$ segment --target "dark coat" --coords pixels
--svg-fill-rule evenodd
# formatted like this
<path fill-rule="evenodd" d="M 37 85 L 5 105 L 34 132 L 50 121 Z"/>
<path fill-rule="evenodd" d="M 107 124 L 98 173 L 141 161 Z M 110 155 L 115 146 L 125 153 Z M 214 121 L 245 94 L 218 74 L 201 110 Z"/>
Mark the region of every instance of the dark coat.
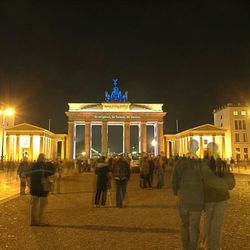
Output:
<path fill-rule="evenodd" d="M 110 171 L 108 164 L 102 163 L 98 163 L 96 167 L 95 174 L 96 172 L 97 178 L 97 189 L 100 190 L 105 190 L 103 191 L 107 190 L 108 186 L 108 174 Z"/>
<path fill-rule="evenodd" d="M 130 167 L 127 161 L 123 159 L 120 158 L 115 164 L 113 174 L 114 178 L 116 181 L 120 181 L 129 180 L 130 176 Z"/>
<path fill-rule="evenodd" d="M 27 176 L 30 176 L 31 183 L 30 184 L 30 194 L 34 196 L 39 196 L 44 197 L 48 196 L 48 192 L 45 192 L 43 189 L 42 182 L 42 178 L 45 177 L 47 178 L 55 173 L 55 168 L 53 164 L 49 162 L 37 162 L 33 164 L 32 163 L 31 170 L 27 172 Z"/>

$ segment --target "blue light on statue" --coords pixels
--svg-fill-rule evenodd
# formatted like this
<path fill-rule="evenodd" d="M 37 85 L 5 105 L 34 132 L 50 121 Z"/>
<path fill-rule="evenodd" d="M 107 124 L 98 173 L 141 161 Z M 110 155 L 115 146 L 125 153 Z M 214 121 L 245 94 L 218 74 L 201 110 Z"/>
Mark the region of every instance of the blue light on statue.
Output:
<path fill-rule="evenodd" d="M 128 98 L 128 91 L 126 91 L 122 96 L 122 94 L 118 87 L 117 88 L 118 80 L 119 79 L 113 79 L 113 86 L 114 84 L 113 90 L 111 94 L 108 93 L 108 91 L 105 91 L 105 98 L 106 102 L 126 102 Z"/>

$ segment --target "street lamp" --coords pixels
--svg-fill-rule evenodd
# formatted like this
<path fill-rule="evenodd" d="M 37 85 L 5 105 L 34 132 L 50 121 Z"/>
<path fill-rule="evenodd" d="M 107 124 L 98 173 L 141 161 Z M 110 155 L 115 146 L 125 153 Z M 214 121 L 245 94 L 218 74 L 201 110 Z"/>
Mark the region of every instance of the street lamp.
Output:
<path fill-rule="evenodd" d="M 8 109 L 4 109 L 0 110 L 0 114 L 2 117 L 2 141 L 1 156 L 1 160 L 0 169 L 4 169 L 3 165 L 4 151 L 4 136 L 5 120 L 6 116 L 10 117 L 14 115 L 15 112 L 13 108 L 6 108 Z"/>

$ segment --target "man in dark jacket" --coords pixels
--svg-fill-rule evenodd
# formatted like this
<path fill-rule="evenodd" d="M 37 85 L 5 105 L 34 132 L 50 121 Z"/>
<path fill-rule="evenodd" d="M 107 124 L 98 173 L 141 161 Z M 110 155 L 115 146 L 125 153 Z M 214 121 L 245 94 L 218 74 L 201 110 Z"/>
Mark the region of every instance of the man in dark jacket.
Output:
<path fill-rule="evenodd" d="M 124 158 L 120 157 L 116 163 L 115 162 L 114 168 L 113 175 L 116 182 L 116 206 L 121 208 L 123 205 L 123 200 L 125 196 L 126 193 L 127 183 L 130 177 L 130 167 L 128 163 Z"/>
<path fill-rule="evenodd" d="M 100 206 L 100 199 L 101 201 L 101 205 L 104 206 L 105 206 L 106 202 L 107 192 L 108 185 L 108 181 L 109 179 L 108 174 L 110 171 L 108 164 L 104 161 L 106 160 L 105 156 L 102 156 L 98 163 L 97 163 L 95 172 L 97 176 L 96 190 L 95 201 L 95 206 L 98 207 Z"/>
<path fill-rule="evenodd" d="M 31 202 L 31 226 L 34 226 L 45 225 L 45 210 L 48 203 L 48 195 L 49 191 L 48 186 L 49 182 L 48 178 L 49 176 L 54 174 L 55 173 L 55 169 L 52 163 L 46 162 L 45 159 L 45 154 L 41 153 L 38 157 L 37 162 L 36 162 L 31 166 L 31 170 L 27 172 L 27 175 L 30 176 L 30 180 L 31 182 L 30 186 Z"/>

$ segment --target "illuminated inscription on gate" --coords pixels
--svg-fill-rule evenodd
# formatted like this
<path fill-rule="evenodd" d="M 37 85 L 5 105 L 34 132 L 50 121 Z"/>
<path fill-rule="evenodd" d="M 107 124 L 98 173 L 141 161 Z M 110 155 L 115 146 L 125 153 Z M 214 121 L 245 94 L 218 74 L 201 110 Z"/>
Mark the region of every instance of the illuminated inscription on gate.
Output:
<path fill-rule="evenodd" d="M 139 119 L 142 117 L 138 116 L 134 116 L 126 115 L 128 116 L 122 115 L 95 115 L 97 116 L 93 116 L 97 119 Z"/>

